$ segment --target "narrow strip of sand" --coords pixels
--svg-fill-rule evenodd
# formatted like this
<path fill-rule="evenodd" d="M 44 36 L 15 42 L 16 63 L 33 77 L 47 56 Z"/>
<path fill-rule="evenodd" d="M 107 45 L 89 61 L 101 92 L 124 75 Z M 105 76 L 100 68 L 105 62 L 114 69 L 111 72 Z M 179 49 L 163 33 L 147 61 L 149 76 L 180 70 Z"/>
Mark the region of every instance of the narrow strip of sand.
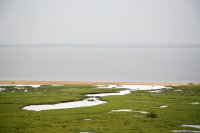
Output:
<path fill-rule="evenodd" d="M 108 85 L 112 84 L 117 85 L 154 85 L 171 86 L 188 85 L 196 84 L 194 85 L 200 84 L 200 83 L 184 83 L 168 82 L 109 82 L 93 81 L 46 81 L 30 80 L 2 80 L 1 79 L 0 84 L 11 84 L 16 85 L 14 84 L 28 85 L 32 84 L 33 85 L 66 85 L 64 84 L 69 85 L 69 84 L 80 85 L 103 85 L 101 84 Z"/>

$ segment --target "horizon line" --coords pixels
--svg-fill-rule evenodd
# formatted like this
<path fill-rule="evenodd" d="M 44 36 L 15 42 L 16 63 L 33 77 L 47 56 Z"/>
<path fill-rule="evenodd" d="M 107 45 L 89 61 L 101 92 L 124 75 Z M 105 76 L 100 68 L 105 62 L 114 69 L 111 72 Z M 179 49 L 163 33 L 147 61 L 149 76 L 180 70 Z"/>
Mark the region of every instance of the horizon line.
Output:
<path fill-rule="evenodd" d="M 105 44 L 107 43 L 103 44 L 74 44 L 70 43 L 72 44 L 66 43 L 39 43 L 37 44 L 0 44 L 0 47 L 72 47 L 89 48 L 200 48 L 200 44 L 184 44 L 180 45 L 182 44 L 178 44 L 170 45 L 172 44 L 166 45 L 161 45 L 155 44 L 151 45 L 147 44 Z"/>

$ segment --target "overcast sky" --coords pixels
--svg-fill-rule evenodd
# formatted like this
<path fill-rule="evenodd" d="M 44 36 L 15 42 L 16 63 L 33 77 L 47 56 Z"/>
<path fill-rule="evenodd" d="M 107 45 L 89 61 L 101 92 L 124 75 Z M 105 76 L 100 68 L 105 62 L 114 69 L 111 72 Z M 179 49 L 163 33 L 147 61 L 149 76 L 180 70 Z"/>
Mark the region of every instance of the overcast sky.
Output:
<path fill-rule="evenodd" d="M 0 42 L 8 43 L 21 44 L 53 43 L 55 43 L 101 44 L 107 43 L 111 44 L 155 44 L 164 45 L 168 44 L 172 45 L 181 44 L 200 44 L 200 0 L 0 0 Z"/>

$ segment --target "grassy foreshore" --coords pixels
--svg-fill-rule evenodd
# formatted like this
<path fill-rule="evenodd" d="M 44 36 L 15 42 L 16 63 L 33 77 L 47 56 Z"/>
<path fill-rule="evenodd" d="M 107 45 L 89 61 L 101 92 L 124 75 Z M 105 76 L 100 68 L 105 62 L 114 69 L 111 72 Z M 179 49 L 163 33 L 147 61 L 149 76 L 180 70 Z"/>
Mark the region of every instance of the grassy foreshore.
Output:
<path fill-rule="evenodd" d="M 29 86 L 24 86 L 20 89 L 12 86 L 0 86 L 6 90 L 0 92 L 0 132 L 5 133 L 40 133 L 44 132 L 51 133 L 78 133 L 83 132 L 106 133 L 172 133 L 172 130 L 191 130 L 196 131 L 197 129 L 186 127 L 181 127 L 182 124 L 200 125 L 200 85 L 180 86 L 174 86 L 171 90 L 166 89 L 160 92 L 139 91 L 135 91 L 130 94 L 121 96 L 109 96 L 101 98 L 109 103 L 96 106 L 67 109 L 49 110 L 37 112 L 33 111 L 22 110 L 23 106 L 34 104 L 46 104 L 62 102 L 83 100 L 85 94 L 90 93 L 112 92 L 119 91 L 116 89 L 98 89 L 93 86 L 85 85 L 66 85 L 58 86 L 44 85 L 37 88 L 33 88 Z M 137 112 L 120 112 L 110 113 L 111 110 L 116 110 L 119 109 L 132 109 L 135 111 L 145 111 L 150 113 L 144 114 Z M 21 84 L 24 82 L 18 82 L 14 84 Z"/>
<path fill-rule="evenodd" d="M 108 84 L 125 85 L 156 85 L 169 86 L 173 86 L 188 85 L 192 85 L 190 84 L 196 85 L 200 84 L 200 83 L 188 83 L 184 82 L 180 83 L 176 82 L 109 82 L 93 81 L 48 81 L 26 80 L 0 80 L 0 84 L 19 84 L 30 85 L 28 84 L 37 85 L 71 85 L 69 84 L 78 85 L 94 85 L 105 84 L 110 85 Z"/>

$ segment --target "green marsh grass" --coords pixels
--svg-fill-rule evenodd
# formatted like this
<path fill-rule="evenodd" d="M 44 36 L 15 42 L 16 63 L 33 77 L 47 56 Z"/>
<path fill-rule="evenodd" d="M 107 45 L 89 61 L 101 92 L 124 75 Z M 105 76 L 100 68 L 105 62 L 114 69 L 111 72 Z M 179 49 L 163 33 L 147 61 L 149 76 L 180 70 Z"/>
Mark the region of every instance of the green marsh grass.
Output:
<path fill-rule="evenodd" d="M 81 100 L 85 98 L 85 94 L 91 93 L 112 92 L 119 91 L 119 89 L 105 89 L 95 88 L 92 86 L 70 85 L 65 85 L 61 86 L 42 86 L 38 88 L 24 87 L 29 92 L 24 92 L 24 90 L 17 90 L 14 86 L 5 87 L 6 91 L 0 92 L 0 132 L 5 133 L 44 133 L 42 132 L 51 133 L 76 133 L 83 132 L 108 133 L 171 133 L 171 130 L 183 130 L 192 129 L 194 128 L 181 127 L 182 124 L 187 124 L 200 125 L 200 104 L 194 105 L 190 103 L 196 102 L 200 102 L 200 85 L 182 86 L 177 86 L 170 90 L 165 90 L 159 93 L 154 93 L 146 91 L 136 91 L 130 94 L 121 96 L 109 96 L 100 98 L 103 100 L 108 101 L 108 103 L 95 106 L 70 109 L 50 110 L 35 112 L 37 111 L 32 111 L 22 110 L 22 107 L 33 104 L 45 104 Z M 155 118 L 147 117 L 149 115 L 133 112 L 121 112 L 109 113 L 110 111 L 115 109 L 132 109 L 134 110 L 151 112 L 157 116 Z M 168 108 L 158 108 L 162 106 L 167 104 Z M 174 89 L 181 89 L 181 92 L 174 91 Z M 86 121 L 87 118 L 91 119 L 90 121 Z"/>

